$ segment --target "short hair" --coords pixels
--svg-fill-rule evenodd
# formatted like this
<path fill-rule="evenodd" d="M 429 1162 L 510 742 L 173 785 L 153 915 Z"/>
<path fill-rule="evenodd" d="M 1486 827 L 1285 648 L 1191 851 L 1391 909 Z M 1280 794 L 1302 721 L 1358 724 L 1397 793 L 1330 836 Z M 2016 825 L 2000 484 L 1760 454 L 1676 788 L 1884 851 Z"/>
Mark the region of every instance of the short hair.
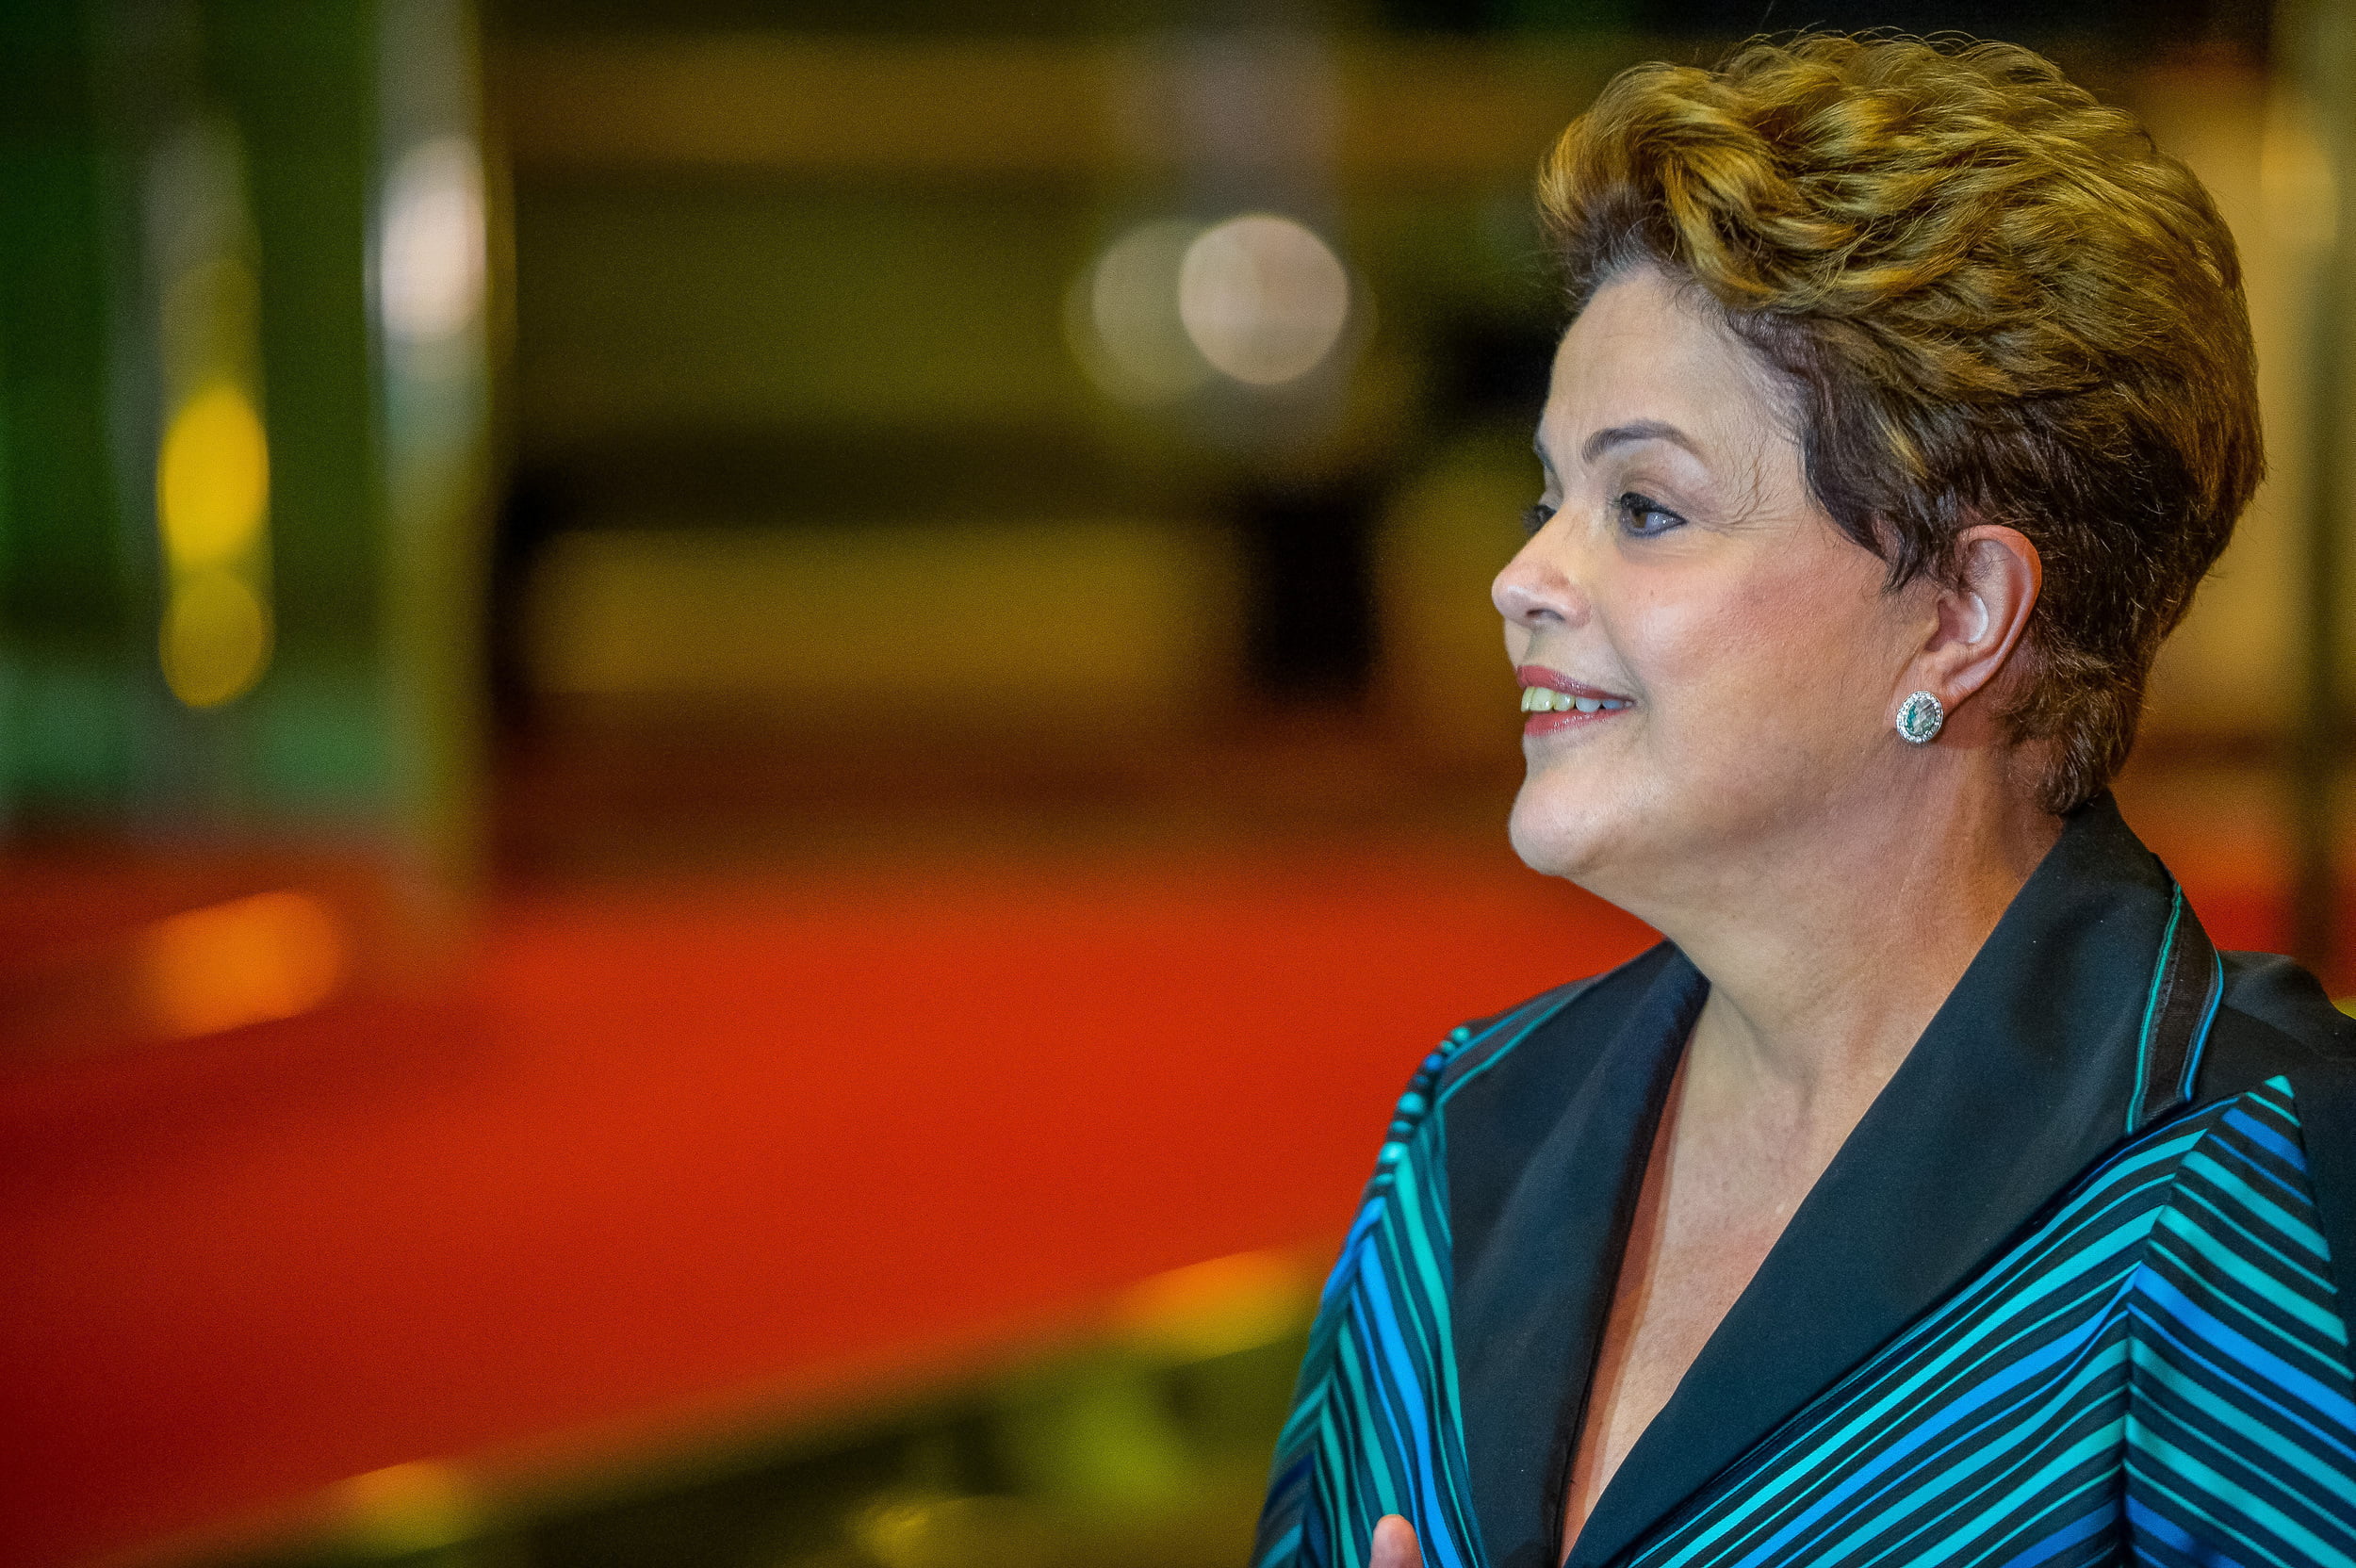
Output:
<path fill-rule="evenodd" d="M 2004 715 L 2011 740 L 2051 742 L 2038 802 L 2065 813 L 2102 792 L 2131 750 L 2151 663 L 2222 549 L 2265 468 L 2251 344 L 2234 242 L 2202 186 L 2127 113 L 2101 104 L 2035 52 L 1997 43 L 1814 34 L 1742 46 L 1715 71 L 1654 63 L 1621 72 L 1560 139 L 1540 170 L 1538 205 L 1576 310 L 1618 271 L 1647 262 L 1714 302 L 1729 327 L 1788 382 L 1808 487 L 1841 530 L 1887 562 L 1892 590 L 1920 576 L 1956 581 L 1959 531 L 1980 521 L 2018 528 L 2041 552 L 2044 584 L 2023 639 L 2032 659 Z"/>

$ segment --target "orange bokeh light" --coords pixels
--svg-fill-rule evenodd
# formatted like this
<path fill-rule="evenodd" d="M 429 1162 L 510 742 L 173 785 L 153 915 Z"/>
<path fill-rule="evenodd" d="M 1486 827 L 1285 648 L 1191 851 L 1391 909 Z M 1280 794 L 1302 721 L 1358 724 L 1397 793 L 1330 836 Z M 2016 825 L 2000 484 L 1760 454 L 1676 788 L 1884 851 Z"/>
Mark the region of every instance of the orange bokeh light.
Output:
<path fill-rule="evenodd" d="M 250 896 L 179 914 L 154 923 L 139 939 L 138 962 L 142 998 L 151 1020 L 170 1037 L 192 1037 L 297 1015 L 320 1004 L 340 986 L 348 967 L 348 945 L 336 918 L 319 900 L 300 891 L 282 890 Z"/>

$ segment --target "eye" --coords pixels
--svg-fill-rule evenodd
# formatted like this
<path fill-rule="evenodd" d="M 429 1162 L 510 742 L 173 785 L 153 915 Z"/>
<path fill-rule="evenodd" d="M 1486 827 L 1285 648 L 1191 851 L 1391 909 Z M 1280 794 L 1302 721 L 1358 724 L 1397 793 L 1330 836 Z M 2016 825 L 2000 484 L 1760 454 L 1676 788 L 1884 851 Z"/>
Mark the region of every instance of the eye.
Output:
<path fill-rule="evenodd" d="M 1634 537 L 1653 537 L 1683 525 L 1685 519 L 1639 493 L 1627 491 L 1615 499 L 1614 506 L 1619 514 L 1623 531 Z"/>
<path fill-rule="evenodd" d="M 1525 536 L 1534 536 L 1556 514 L 1558 508 L 1539 501 L 1525 508 L 1521 519 Z"/>

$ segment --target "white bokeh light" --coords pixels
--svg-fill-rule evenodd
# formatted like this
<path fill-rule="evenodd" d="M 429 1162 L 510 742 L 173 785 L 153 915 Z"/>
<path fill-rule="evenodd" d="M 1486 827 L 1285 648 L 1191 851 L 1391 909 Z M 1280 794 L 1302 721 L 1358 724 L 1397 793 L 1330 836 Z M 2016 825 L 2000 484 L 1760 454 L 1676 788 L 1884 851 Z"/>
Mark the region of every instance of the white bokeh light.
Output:
<path fill-rule="evenodd" d="M 1303 377 L 1324 361 L 1338 342 L 1350 310 L 1350 288 L 1347 269 L 1322 238 L 1297 220 L 1270 214 L 1246 214 L 1203 230 L 1186 248 L 1177 273 L 1177 306 L 1186 335 L 1206 363 L 1237 381 L 1259 386 L 1278 385 Z"/>
<path fill-rule="evenodd" d="M 379 259 L 379 303 L 385 331 L 398 340 L 415 343 L 445 342 L 467 329 L 480 316 L 485 288 L 484 196 L 480 155 L 470 139 L 451 135 L 425 142 L 408 151 L 392 170 L 384 197 Z"/>

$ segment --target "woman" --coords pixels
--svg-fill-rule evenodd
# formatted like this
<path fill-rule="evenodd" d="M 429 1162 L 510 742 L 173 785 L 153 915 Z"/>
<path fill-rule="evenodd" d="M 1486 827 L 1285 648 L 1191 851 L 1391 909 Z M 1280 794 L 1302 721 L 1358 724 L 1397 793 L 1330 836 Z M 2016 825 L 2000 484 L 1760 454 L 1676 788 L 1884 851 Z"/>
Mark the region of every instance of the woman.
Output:
<path fill-rule="evenodd" d="M 2356 1104 L 2349 1023 L 2285 960 L 2216 953 L 2172 879 L 2119 818 L 2105 786 L 2127 754 L 2151 658 L 2223 547 L 2262 470 L 2250 341 L 2233 243 L 2203 190 L 2137 128 L 2021 49 L 1820 37 L 1748 48 L 1717 73 L 1654 65 L 1620 75 L 1554 150 L 1539 195 L 1576 305 L 1537 433 L 1546 489 L 1494 592 L 1529 713 L 1512 837 L 1522 858 L 1636 912 L 1669 939 L 1628 964 L 1453 1033 L 1411 1085 L 1325 1297 L 1262 1521 L 1258 1564 L 2356 1562 L 2356 1389 L 2340 1292 L 2356 1284 Z"/>

